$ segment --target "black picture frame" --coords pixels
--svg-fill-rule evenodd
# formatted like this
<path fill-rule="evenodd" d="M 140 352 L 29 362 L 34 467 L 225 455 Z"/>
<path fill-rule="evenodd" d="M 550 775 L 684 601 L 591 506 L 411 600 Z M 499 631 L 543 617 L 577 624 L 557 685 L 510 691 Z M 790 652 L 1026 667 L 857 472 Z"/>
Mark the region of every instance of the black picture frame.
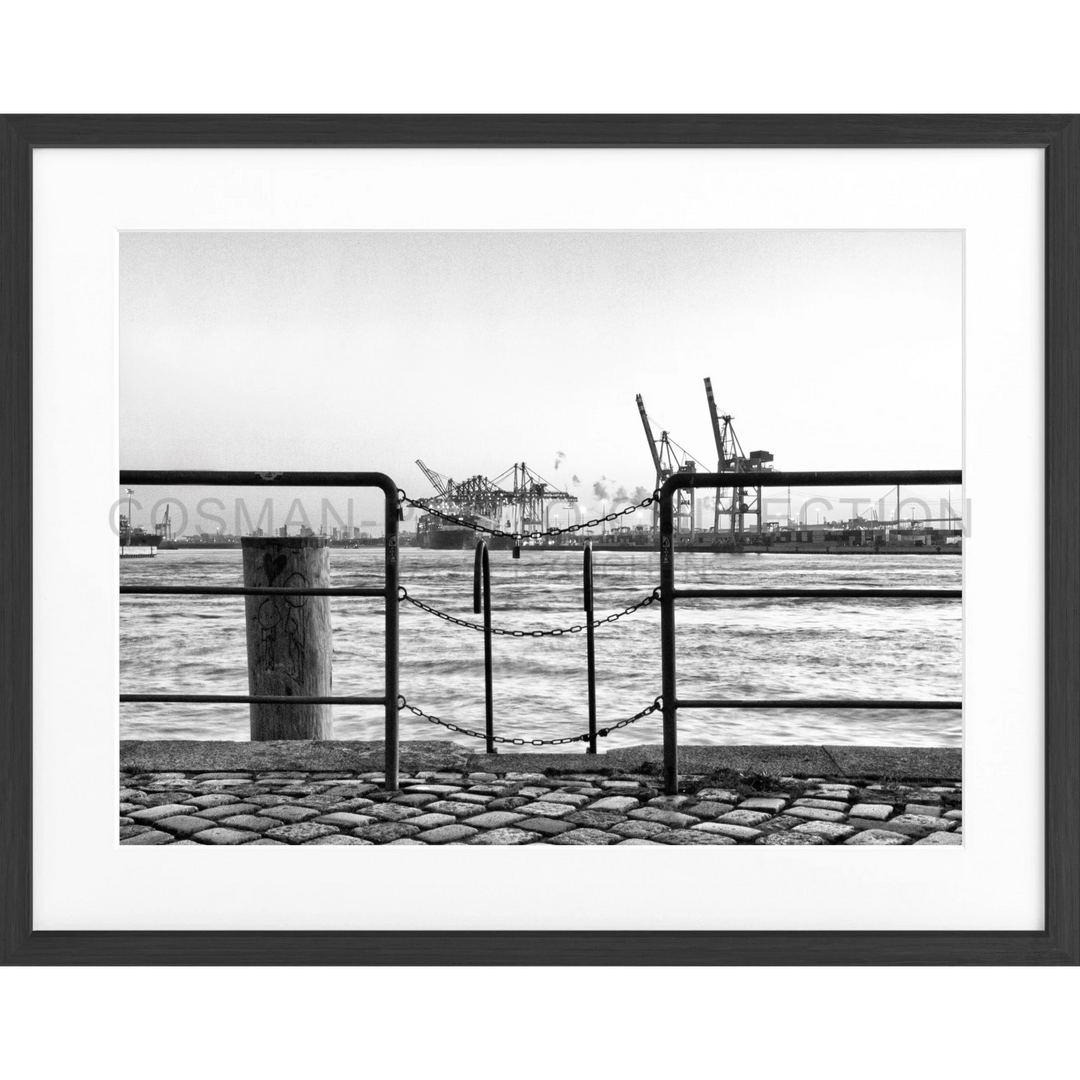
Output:
<path fill-rule="evenodd" d="M 856 965 L 875 964 L 1056 965 L 1080 962 L 1080 438 L 1080 117 L 1070 115 L 13 115 L 0 118 L 0 506 L 0 900 L 3 963 L 32 965 L 721 965 Z M 759 148 L 1040 148 L 1045 154 L 1045 930 L 1028 932 L 436 932 L 45 932 L 32 929 L 32 393 L 32 167 L 35 148 L 148 148 L 737 147 Z"/>

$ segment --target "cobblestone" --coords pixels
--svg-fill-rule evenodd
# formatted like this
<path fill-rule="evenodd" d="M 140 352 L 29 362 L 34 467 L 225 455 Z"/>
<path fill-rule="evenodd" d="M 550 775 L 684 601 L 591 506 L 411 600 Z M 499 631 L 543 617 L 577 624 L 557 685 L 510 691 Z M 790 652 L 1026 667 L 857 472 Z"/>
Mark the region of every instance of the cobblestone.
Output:
<path fill-rule="evenodd" d="M 767 834 L 787 830 L 803 823 L 805 819 L 787 814 L 781 814 L 770 818 L 762 822 L 757 826 L 762 832 Z"/>
<path fill-rule="evenodd" d="M 315 818 L 316 823 L 330 825 L 338 828 L 353 829 L 366 825 L 371 824 L 375 821 L 374 817 L 348 812 L 333 812 Z"/>
<path fill-rule="evenodd" d="M 456 820 L 453 814 L 447 813 L 424 813 L 417 817 L 408 819 L 408 824 L 422 830 L 435 828 L 444 826 L 454 824 Z"/>
<path fill-rule="evenodd" d="M 792 829 L 774 832 L 754 842 L 770 846 L 781 845 L 823 845 L 827 843 L 826 839 L 818 835 L 801 832 Z"/>
<path fill-rule="evenodd" d="M 418 839 L 429 844 L 442 844 L 467 839 L 476 835 L 478 830 L 462 824 L 444 826 L 419 833 Z"/>
<path fill-rule="evenodd" d="M 391 801 L 395 804 L 419 808 L 422 808 L 428 804 L 439 800 L 439 796 L 432 794 L 415 794 L 411 793 L 395 796 Z"/>
<path fill-rule="evenodd" d="M 811 798 L 802 798 L 794 801 L 793 806 L 798 807 L 804 807 L 823 810 L 837 811 L 842 813 L 848 811 L 848 804 L 843 801 Z"/>
<path fill-rule="evenodd" d="M 175 840 L 171 834 L 154 829 L 149 830 L 120 840 L 120 844 L 124 846 L 139 846 L 171 844 Z"/>
<path fill-rule="evenodd" d="M 320 815 L 317 810 L 297 806 L 292 803 L 279 806 L 269 807 L 259 811 L 259 815 L 275 819 L 286 824 L 297 824 Z"/>
<path fill-rule="evenodd" d="M 517 845 L 530 843 L 541 839 L 541 834 L 513 827 L 506 827 L 482 831 L 467 841 L 471 845 Z"/>
<path fill-rule="evenodd" d="M 858 832 L 853 836 L 843 842 L 846 845 L 869 846 L 896 846 L 909 844 L 911 841 L 909 837 L 901 833 L 872 828 Z"/>
<path fill-rule="evenodd" d="M 267 838 L 282 840 L 291 844 L 300 844 L 324 836 L 332 835 L 339 831 L 331 826 L 318 824 L 309 821 L 299 823 L 282 825 L 269 830 L 266 834 Z"/>
<path fill-rule="evenodd" d="M 535 817 L 519 821 L 516 826 L 523 830 L 534 832 L 546 837 L 552 837 L 574 828 L 573 824 L 553 818 Z"/>
<path fill-rule="evenodd" d="M 656 834 L 653 838 L 655 842 L 670 845 L 735 845 L 737 840 L 726 836 L 694 829 L 684 829 L 680 830 L 668 829 L 663 832 Z"/>
<path fill-rule="evenodd" d="M 317 837 L 311 840 L 305 841 L 305 846 L 373 846 L 372 841 L 342 834 L 327 835 Z"/>
<path fill-rule="evenodd" d="M 837 822 L 825 821 L 810 821 L 793 827 L 792 832 L 798 834 L 818 835 L 830 843 L 842 841 L 854 835 L 858 831 L 851 827 Z"/>
<path fill-rule="evenodd" d="M 842 812 L 828 809 L 820 809 L 803 806 L 793 806 L 785 809 L 785 815 L 811 820 L 838 822 L 844 820 L 846 815 Z"/>
<path fill-rule="evenodd" d="M 785 808 L 788 802 L 787 798 L 750 798 L 742 801 L 739 805 L 739 808 L 745 810 L 769 812 L 770 813 L 777 813 Z"/>
<path fill-rule="evenodd" d="M 252 815 L 237 815 L 239 816 L 219 819 L 216 824 L 223 827 L 245 829 L 258 834 L 280 825 L 277 819 Z"/>
<path fill-rule="evenodd" d="M 697 818 L 705 820 L 714 820 L 732 812 L 734 808 L 733 804 L 713 801 L 703 801 L 686 808 L 686 812 Z"/>
<path fill-rule="evenodd" d="M 652 798 L 648 801 L 648 805 L 656 808 L 674 810 L 678 809 L 691 801 L 691 797 L 687 795 L 666 795 Z"/>
<path fill-rule="evenodd" d="M 188 805 L 196 807 L 200 810 L 204 810 L 225 805 L 239 803 L 240 799 L 237 796 L 229 794 L 212 794 L 208 795 L 196 796 L 186 801 Z"/>
<path fill-rule="evenodd" d="M 385 791 L 380 774 L 339 772 L 217 773 L 121 773 L 117 838 L 124 846 L 320 846 L 429 845 L 702 846 L 958 846 L 963 844 L 962 790 L 959 783 L 928 789 L 915 784 L 842 778 L 774 776 L 763 786 L 760 777 L 731 773 L 681 777 L 679 795 L 661 795 L 657 773 L 560 773 L 550 768 L 549 773 L 428 771 L 402 776 L 400 792 Z"/>
<path fill-rule="evenodd" d="M 659 809 L 655 807 L 649 806 L 630 812 L 628 816 L 636 820 L 649 821 L 675 828 L 681 828 L 697 823 L 696 819 L 687 814 L 681 813 L 676 811 Z"/>
<path fill-rule="evenodd" d="M 418 827 L 410 825 L 404 822 L 381 822 L 376 824 L 362 827 L 352 831 L 352 835 L 363 839 L 367 839 L 377 844 L 387 843 L 412 836 L 420 831 Z"/>
<path fill-rule="evenodd" d="M 603 830 L 592 828 L 577 828 L 561 834 L 553 838 L 551 842 L 556 845 L 597 846 L 618 843 L 621 838 Z"/>
<path fill-rule="evenodd" d="M 756 827 L 770 819 L 770 814 L 759 811 L 737 809 L 721 816 L 718 820 L 726 823 L 748 827 Z"/>
<path fill-rule="evenodd" d="M 186 805 L 174 803 L 169 803 L 133 812 L 129 815 L 136 824 L 149 824 L 175 816 L 193 813 L 192 807 Z"/>
<path fill-rule="evenodd" d="M 180 815 L 157 820 L 154 824 L 155 828 L 169 833 L 178 838 L 188 838 L 213 826 L 213 822 L 199 817 L 184 815 Z"/>
<path fill-rule="evenodd" d="M 543 801 L 566 804 L 576 809 L 586 804 L 590 801 L 588 796 L 576 793 L 556 791 L 545 795 Z"/>
<path fill-rule="evenodd" d="M 194 816 L 214 821 L 227 817 L 250 813 L 260 809 L 257 805 L 238 801 L 222 805 L 212 806 L 195 812 Z"/>
<path fill-rule="evenodd" d="M 498 798 L 489 803 L 487 809 L 497 811 L 513 810 L 530 802 L 527 797 L 515 796 Z"/>
<path fill-rule="evenodd" d="M 937 846 L 962 845 L 963 839 L 962 835 L 957 833 L 937 831 L 915 842 L 915 846 Z"/>
<path fill-rule="evenodd" d="M 468 819 L 470 827 L 486 829 L 502 829 L 524 819 L 525 815 L 512 812 L 496 812 L 482 813 Z"/>
<path fill-rule="evenodd" d="M 939 830 L 944 831 L 953 828 L 954 822 L 941 819 L 922 814 L 903 814 L 880 824 L 883 829 L 901 832 L 920 838 L 933 831 Z"/>
<path fill-rule="evenodd" d="M 715 788 L 708 788 L 698 791 L 697 796 L 700 800 L 707 801 L 736 804 L 740 801 L 740 797 L 735 793 L 725 789 Z"/>
<path fill-rule="evenodd" d="M 574 812 L 574 807 L 569 805 L 542 801 L 536 801 L 524 805 L 519 808 L 521 813 L 526 815 L 559 818 Z"/>
<path fill-rule="evenodd" d="M 393 804 L 386 804 L 382 805 L 374 805 L 365 810 L 368 815 L 382 821 L 388 822 L 403 821 L 420 815 L 422 811 L 413 807 L 405 807 Z M 437 806 L 438 802 L 428 805 Z"/>
<path fill-rule="evenodd" d="M 151 825 L 130 824 L 121 818 L 121 826 L 119 830 L 119 837 L 121 841 L 144 833 L 154 831 Z"/>
<path fill-rule="evenodd" d="M 330 812 L 348 812 L 365 811 L 375 804 L 371 799 L 359 797 L 335 803 L 329 808 Z"/>
<path fill-rule="evenodd" d="M 485 806 L 471 802 L 459 801 L 441 800 L 430 804 L 423 809 L 424 814 L 442 814 L 454 817 L 466 817 L 477 814 L 483 811 Z"/>
<path fill-rule="evenodd" d="M 591 809 L 597 811 L 611 811 L 624 814 L 630 810 L 639 808 L 640 803 L 637 798 L 626 796 L 611 796 L 597 800 L 591 804 Z"/>
<path fill-rule="evenodd" d="M 258 838 L 258 834 L 251 831 L 220 826 L 216 826 L 196 833 L 195 838 L 198 843 L 214 845 L 236 845 L 248 843 Z"/>
<path fill-rule="evenodd" d="M 575 825 L 599 829 L 607 829 L 626 820 L 623 815 L 609 811 L 590 809 L 577 811 L 566 816 L 564 820 Z"/>
<path fill-rule="evenodd" d="M 737 841 L 751 841 L 764 834 L 761 830 L 722 822 L 706 822 L 691 827 L 691 831 L 700 831 L 727 836 Z"/>

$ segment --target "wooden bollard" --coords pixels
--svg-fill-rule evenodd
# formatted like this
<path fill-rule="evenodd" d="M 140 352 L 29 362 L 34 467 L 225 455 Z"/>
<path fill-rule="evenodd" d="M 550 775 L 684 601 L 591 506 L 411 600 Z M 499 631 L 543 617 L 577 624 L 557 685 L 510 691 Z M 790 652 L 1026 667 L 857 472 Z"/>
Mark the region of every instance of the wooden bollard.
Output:
<path fill-rule="evenodd" d="M 332 680 L 332 638 L 329 596 L 250 595 L 245 597 L 247 650 L 250 694 L 273 696 L 330 696 Z M 242 537 L 244 587 L 330 587 L 329 553 L 326 537 Z M 332 738 L 332 705 L 254 703 L 250 704 L 250 729 L 252 741 L 283 740 L 323 740 Z"/>

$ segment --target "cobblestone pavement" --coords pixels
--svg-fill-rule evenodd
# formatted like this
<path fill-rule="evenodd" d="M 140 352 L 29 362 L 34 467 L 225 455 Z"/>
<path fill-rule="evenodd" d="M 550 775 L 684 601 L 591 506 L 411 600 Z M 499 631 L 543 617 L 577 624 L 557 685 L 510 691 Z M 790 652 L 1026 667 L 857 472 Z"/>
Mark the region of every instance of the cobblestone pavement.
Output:
<path fill-rule="evenodd" d="M 682 778 L 679 795 L 663 796 L 658 775 L 607 771 L 578 773 L 422 771 L 400 777 L 400 792 L 383 791 L 381 773 L 263 772 L 121 772 L 119 834 L 121 845 L 524 845 L 859 845 L 934 846 L 963 844 L 961 782 L 928 786 L 882 779 L 768 777 L 731 771 Z"/>

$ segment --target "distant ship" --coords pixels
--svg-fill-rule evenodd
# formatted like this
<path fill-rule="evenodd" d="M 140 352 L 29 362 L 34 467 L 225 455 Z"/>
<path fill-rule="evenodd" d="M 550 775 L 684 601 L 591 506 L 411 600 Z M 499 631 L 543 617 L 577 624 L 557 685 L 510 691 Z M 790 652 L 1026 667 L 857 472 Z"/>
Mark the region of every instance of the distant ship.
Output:
<path fill-rule="evenodd" d="M 453 515 L 470 524 L 463 525 L 448 521 L 434 514 L 422 515 L 417 522 L 417 547 L 435 550 L 471 550 L 479 539 L 484 539 L 491 550 L 509 549 L 513 543 L 512 537 L 497 537 L 470 527 L 474 525 L 484 529 L 494 529 L 498 524 L 492 519 L 479 515 L 467 513 L 457 513 Z"/>
<path fill-rule="evenodd" d="M 138 528 L 129 531 L 121 533 L 119 537 L 119 557 L 124 558 L 139 558 L 154 557 L 163 537 L 148 533 Z"/>

